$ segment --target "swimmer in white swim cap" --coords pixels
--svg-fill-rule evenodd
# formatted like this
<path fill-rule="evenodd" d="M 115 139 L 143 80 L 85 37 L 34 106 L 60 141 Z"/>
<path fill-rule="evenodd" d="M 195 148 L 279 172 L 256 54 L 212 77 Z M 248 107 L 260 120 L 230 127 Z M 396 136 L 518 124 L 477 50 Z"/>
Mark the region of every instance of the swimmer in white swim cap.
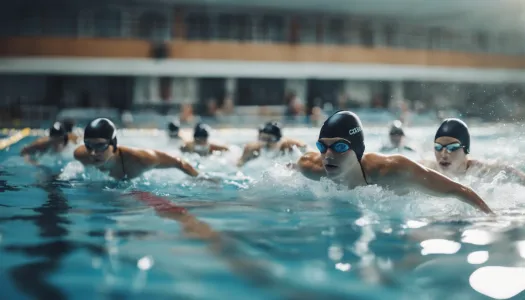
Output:
<path fill-rule="evenodd" d="M 463 121 L 455 118 L 450 118 L 444 120 L 436 132 L 434 140 L 434 147 L 435 161 L 421 161 L 422 164 L 439 172 L 448 176 L 458 177 L 463 176 L 472 171 L 477 173 L 481 173 L 492 178 L 502 171 L 506 173 L 522 184 L 525 184 L 525 174 L 518 170 L 509 166 L 487 163 L 477 160 L 469 158 L 470 148 L 470 135 L 468 127 Z"/>
<path fill-rule="evenodd" d="M 352 188 L 371 184 L 375 184 L 392 189 L 397 192 L 402 191 L 394 187 L 417 189 L 432 195 L 455 197 L 487 213 L 493 213 L 487 205 L 473 190 L 413 161 L 403 155 L 384 155 L 376 153 L 365 153 L 364 138 L 361 121 L 357 115 L 349 111 L 339 111 L 327 119 L 321 128 L 317 143 L 319 152 L 309 152 L 302 156 L 295 167 L 309 179 L 320 180 L 322 176 Z"/>
<path fill-rule="evenodd" d="M 157 150 L 147 149 L 138 149 L 117 145 L 117 130 L 113 122 L 105 118 L 99 118 L 90 122 L 86 127 L 84 131 L 84 145 L 79 146 L 74 153 L 74 157 L 84 165 L 92 166 L 102 171 L 108 172 L 110 176 L 118 180 L 125 179 L 131 179 L 139 176 L 145 172 L 152 169 L 177 168 L 190 176 L 195 177 L 199 175 L 198 171 L 193 168 L 189 163 L 182 159 Z"/>

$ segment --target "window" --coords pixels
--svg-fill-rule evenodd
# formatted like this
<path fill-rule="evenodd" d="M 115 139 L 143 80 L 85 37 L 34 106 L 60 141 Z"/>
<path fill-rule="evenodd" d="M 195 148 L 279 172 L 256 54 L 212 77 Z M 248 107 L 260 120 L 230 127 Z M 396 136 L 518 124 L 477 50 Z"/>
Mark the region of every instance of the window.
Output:
<path fill-rule="evenodd" d="M 193 13 L 186 17 L 186 31 L 187 29 L 186 35 L 187 39 L 192 40 L 210 40 L 212 35 L 212 30 L 211 26 L 210 17 L 204 14 Z"/>

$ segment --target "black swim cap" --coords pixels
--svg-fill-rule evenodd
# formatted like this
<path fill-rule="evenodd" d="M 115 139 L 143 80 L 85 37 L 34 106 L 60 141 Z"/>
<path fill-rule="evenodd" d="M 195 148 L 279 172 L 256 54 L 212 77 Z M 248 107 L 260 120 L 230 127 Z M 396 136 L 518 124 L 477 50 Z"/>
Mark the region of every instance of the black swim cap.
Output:
<path fill-rule="evenodd" d="M 211 129 L 210 128 L 208 125 L 202 123 L 198 123 L 200 124 L 197 124 L 194 130 L 194 138 L 208 138 L 210 134 Z"/>
<path fill-rule="evenodd" d="M 319 139 L 324 138 L 343 138 L 351 142 L 351 148 L 355 153 L 359 161 L 361 161 L 365 148 L 361 121 L 357 115 L 349 111 L 338 111 L 328 118 L 324 123 L 320 130 Z"/>
<path fill-rule="evenodd" d="M 463 150 L 467 155 L 470 151 L 470 136 L 468 128 L 466 124 L 462 121 L 458 119 L 454 118 L 445 119 L 437 131 L 434 140 L 438 139 L 440 137 L 446 136 L 455 138 L 459 140 L 464 147 Z"/>
<path fill-rule="evenodd" d="M 62 123 L 66 131 L 66 132 L 71 133 L 75 124 L 75 123 L 74 119 L 70 118 L 65 118 L 67 119 L 62 120 Z"/>
<path fill-rule="evenodd" d="M 180 129 L 180 124 L 179 120 L 174 120 L 168 123 L 168 130 L 171 132 L 178 132 Z"/>
<path fill-rule="evenodd" d="M 116 138 L 117 131 L 115 126 L 112 121 L 106 118 L 99 118 L 92 121 L 85 127 L 84 134 L 84 139 L 91 138 L 100 138 L 109 140 L 111 145 L 114 147 L 113 152 L 117 151 L 117 136 Z"/>
<path fill-rule="evenodd" d="M 67 144 L 68 138 L 68 134 L 65 128 L 62 123 L 58 122 L 55 122 L 51 128 L 49 130 L 49 136 L 52 137 L 64 137 L 64 144 Z"/>
<path fill-rule="evenodd" d="M 403 130 L 401 121 L 397 120 L 393 122 L 390 128 L 390 130 L 389 134 L 392 135 L 399 135 L 404 136 L 404 130 Z"/>
<path fill-rule="evenodd" d="M 276 141 L 279 141 L 282 137 L 282 133 L 280 124 L 277 122 L 267 122 L 262 129 L 261 131 L 260 129 L 260 133 L 263 133 L 271 135 L 275 137 L 276 137 Z"/>

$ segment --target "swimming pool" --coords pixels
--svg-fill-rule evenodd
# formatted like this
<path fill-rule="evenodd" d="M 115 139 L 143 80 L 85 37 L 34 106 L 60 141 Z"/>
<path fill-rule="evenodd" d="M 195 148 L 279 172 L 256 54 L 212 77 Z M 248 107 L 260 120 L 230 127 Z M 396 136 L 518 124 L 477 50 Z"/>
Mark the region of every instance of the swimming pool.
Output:
<path fill-rule="evenodd" d="M 500 176 L 483 181 L 468 177 L 462 181 L 475 189 L 497 213 L 498 217 L 486 217 L 456 200 L 433 198 L 416 193 L 401 197 L 374 186 L 345 191 L 328 182 L 312 182 L 284 168 L 286 162 L 297 159 L 298 153 L 275 161 L 265 158 L 250 163 L 240 170 L 233 166 L 241 150 L 234 146 L 231 154 L 203 159 L 191 155 L 185 156 L 201 170 L 222 179 L 221 185 L 191 180 L 176 170 L 152 171 L 128 184 L 116 184 L 96 171 L 82 169 L 72 159 L 72 147 L 60 159 L 42 158 L 48 168 L 38 169 L 24 164 L 18 153 L 23 146 L 37 137 L 28 137 L 0 153 L 0 286 L 4 299 L 143 299 L 151 296 L 157 299 L 340 299 L 479 299 L 524 297 L 525 259 L 525 187 L 507 183 Z M 521 126 L 499 124 L 472 128 L 472 157 L 505 161 L 522 169 L 525 144 L 520 136 Z M 176 145 L 168 140 L 163 131 L 119 131 L 120 145 L 146 146 L 178 154 Z M 424 153 L 413 158 L 430 157 L 435 127 L 407 128 L 407 135 Z M 239 146 L 257 137 L 255 129 L 214 131 L 213 139 Z M 375 151 L 386 138 L 387 129 L 383 127 L 368 127 L 364 124 L 368 151 Z M 183 220 L 151 204 L 156 201 L 167 201 L 186 209 L 199 220 Z M 318 133 L 317 129 L 289 128 L 283 134 L 305 140 L 313 147 Z M 51 176 L 62 168 L 66 168 L 60 176 Z"/>

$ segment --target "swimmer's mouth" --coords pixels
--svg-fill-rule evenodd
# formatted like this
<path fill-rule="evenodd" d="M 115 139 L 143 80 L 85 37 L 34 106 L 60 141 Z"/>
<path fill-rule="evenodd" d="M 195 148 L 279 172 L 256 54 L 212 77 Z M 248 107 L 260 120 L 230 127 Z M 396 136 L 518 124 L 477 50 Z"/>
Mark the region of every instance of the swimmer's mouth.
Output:
<path fill-rule="evenodd" d="M 445 167 L 447 167 L 451 165 L 451 163 L 449 162 L 440 162 L 440 164 L 439 162 L 440 166 Z"/>
<path fill-rule="evenodd" d="M 331 164 L 325 164 L 325 168 L 328 170 L 334 170 L 338 168 L 338 166 Z"/>

